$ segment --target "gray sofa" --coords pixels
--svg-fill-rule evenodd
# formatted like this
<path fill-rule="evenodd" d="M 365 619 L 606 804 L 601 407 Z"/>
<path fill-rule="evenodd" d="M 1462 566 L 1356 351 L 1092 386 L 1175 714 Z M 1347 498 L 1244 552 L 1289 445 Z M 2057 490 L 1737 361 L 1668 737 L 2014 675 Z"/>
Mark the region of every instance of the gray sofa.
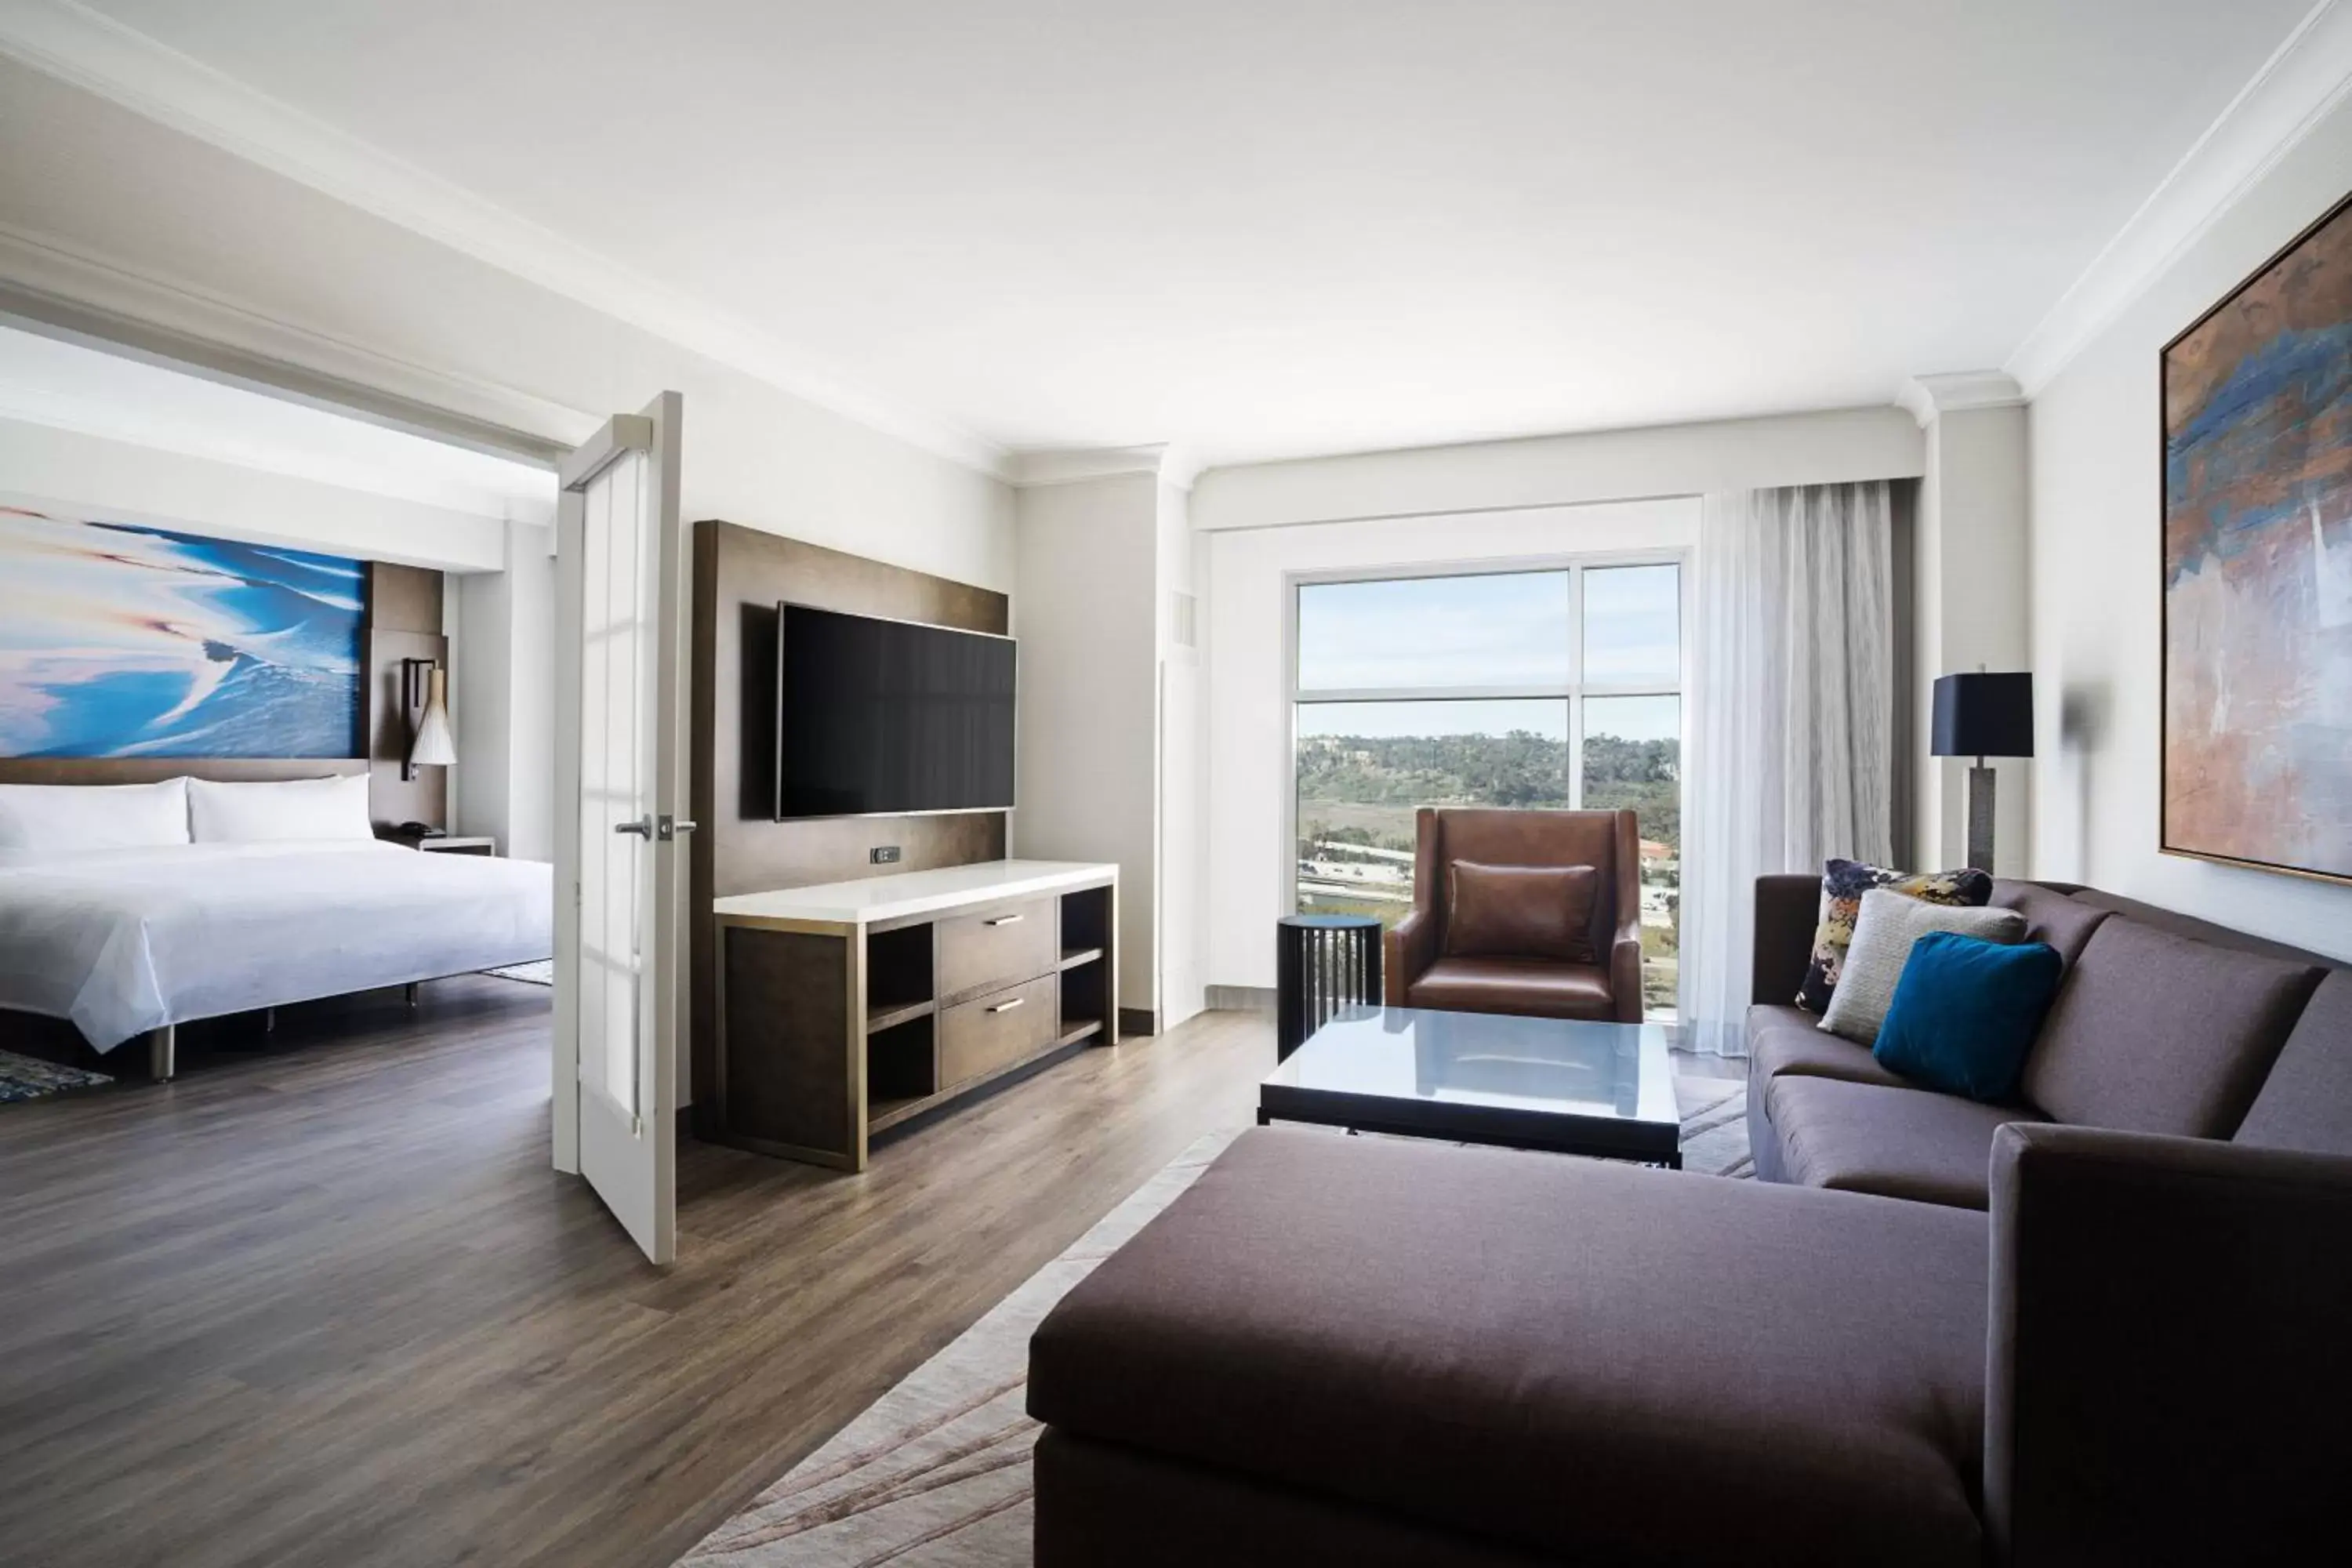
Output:
<path fill-rule="evenodd" d="M 1989 1205 L 1989 1156 L 2000 1125 L 2049 1122 L 2299 1149 L 2342 1150 L 2349 1084 L 2331 1075 L 2352 1072 L 2352 973 L 2326 959 L 2087 888 L 2064 883 L 1996 881 L 1991 901 L 2026 916 L 2029 939 L 2052 944 L 2067 967 L 2060 993 L 2028 1058 L 2018 1103 L 1995 1107 L 1919 1089 L 1877 1064 L 1869 1048 L 1821 1031 L 1816 1016 L 1792 1005 L 1816 928 L 1820 882 L 1807 875 L 1760 878 L 1756 891 L 1752 1004 L 1747 1019 L 1751 1145 L 1763 1179 L 1981 1209 Z"/>
<path fill-rule="evenodd" d="M 1066 1297 L 1033 1339 L 1029 1406 L 1038 1419 L 1035 1561 L 1044 1568 L 1085 1564 L 1632 1565 L 2198 1563 L 2321 1561 L 2341 1531 L 2333 1504 L 2352 1455 L 2352 997 L 2343 975 L 2234 940 L 2199 952 L 2151 942 L 2189 931 L 2084 889 L 2004 888 L 2075 962 L 2015 1114 L 1971 1120 L 1830 1049 L 1805 1058 L 1792 1037 L 1755 1079 L 1780 1098 L 1759 1114 L 1781 1184 L 1740 1183 L 1545 1156 L 1264 1128 L 1244 1133 L 1182 1198 Z M 1758 994 L 1793 995 L 1793 888 L 1759 889 L 1787 920 L 1759 923 Z M 1895 1131 L 1852 1154 L 1824 1134 L 1834 1107 Z M 2132 1128 L 2060 1125 L 2097 1106 Z M 2158 978 L 2196 974 L 2206 984 L 2154 998 Z M 1787 1019 L 1759 1011 L 1759 1042 Z"/>

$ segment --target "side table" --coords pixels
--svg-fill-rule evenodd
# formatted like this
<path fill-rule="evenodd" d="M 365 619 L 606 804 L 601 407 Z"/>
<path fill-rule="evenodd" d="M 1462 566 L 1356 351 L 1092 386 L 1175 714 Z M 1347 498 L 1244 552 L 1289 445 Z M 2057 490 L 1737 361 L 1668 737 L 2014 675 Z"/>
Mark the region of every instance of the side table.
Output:
<path fill-rule="evenodd" d="M 1371 917 L 1339 915 L 1293 915 L 1277 921 L 1277 1060 L 1286 1059 L 1336 1011 L 1348 1005 L 1379 1005 L 1382 999 L 1381 956 L 1382 923 Z"/>

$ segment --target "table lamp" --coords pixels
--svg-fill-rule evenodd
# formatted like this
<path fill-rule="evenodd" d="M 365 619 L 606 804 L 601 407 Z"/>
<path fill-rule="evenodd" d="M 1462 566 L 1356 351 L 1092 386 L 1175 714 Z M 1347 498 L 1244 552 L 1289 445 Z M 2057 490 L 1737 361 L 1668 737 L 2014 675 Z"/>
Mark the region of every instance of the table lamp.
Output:
<path fill-rule="evenodd" d="M 1934 680 L 1931 753 L 1937 756 L 1972 756 L 1976 760 L 1968 772 L 1967 865 L 1990 874 L 1993 869 L 1996 781 L 1994 770 L 1985 764 L 1988 757 L 2030 757 L 2033 755 L 2032 679 L 2030 672 L 1985 672 L 1948 675 Z"/>

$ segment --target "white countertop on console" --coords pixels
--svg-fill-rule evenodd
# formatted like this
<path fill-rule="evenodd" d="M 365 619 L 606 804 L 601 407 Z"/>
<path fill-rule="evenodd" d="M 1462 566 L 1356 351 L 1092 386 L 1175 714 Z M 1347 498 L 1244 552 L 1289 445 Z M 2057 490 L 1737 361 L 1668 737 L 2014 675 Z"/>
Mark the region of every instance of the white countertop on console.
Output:
<path fill-rule="evenodd" d="M 1116 864 L 1010 859 L 733 896 L 714 900 L 713 911 L 720 917 L 785 920 L 856 925 L 924 914 L 996 900 L 1056 892 L 1117 876 Z"/>

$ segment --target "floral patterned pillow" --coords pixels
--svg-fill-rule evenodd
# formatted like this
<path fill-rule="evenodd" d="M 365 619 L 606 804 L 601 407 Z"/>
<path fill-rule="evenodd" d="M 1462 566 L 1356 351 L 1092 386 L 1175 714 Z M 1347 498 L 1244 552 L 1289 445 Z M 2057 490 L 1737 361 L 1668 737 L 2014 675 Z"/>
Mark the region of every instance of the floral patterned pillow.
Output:
<path fill-rule="evenodd" d="M 1795 1001 L 1798 1005 L 1814 1013 L 1824 1012 L 1834 991 L 1852 938 L 1864 893 L 1881 887 L 1927 902 L 1958 907 L 1982 907 L 1990 901 L 1993 879 L 1984 871 L 1968 868 L 1931 873 L 1906 873 L 1851 860 L 1832 858 L 1825 862 L 1819 918 L 1810 965 Z"/>

